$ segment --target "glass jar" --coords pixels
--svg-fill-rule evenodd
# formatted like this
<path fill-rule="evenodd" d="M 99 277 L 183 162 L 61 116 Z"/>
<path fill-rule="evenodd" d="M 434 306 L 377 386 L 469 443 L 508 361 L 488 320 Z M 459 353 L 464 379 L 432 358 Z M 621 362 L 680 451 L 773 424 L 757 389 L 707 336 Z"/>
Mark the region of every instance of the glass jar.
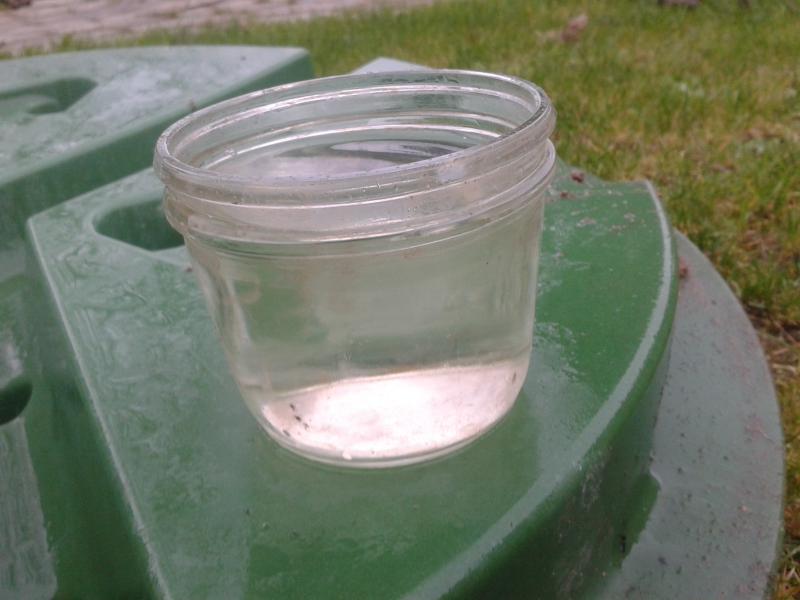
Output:
<path fill-rule="evenodd" d="M 469 443 L 498 422 L 511 408 L 526 376 L 531 350 L 538 255 L 545 189 L 554 171 L 555 153 L 549 138 L 555 123 L 555 112 L 542 90 L 521 79 L 484 73 L 442 70 L 397 72 L 332 77 L 285 85 L 245 95 L 194 113 L 171 126 L 156 143 L 155 169 L 165 184 L 166 218 L 183 235 L 234 377 L 251 412 L 278 443 L 310 458 L 358 467 L 406 464 L 437 456 Z"/>

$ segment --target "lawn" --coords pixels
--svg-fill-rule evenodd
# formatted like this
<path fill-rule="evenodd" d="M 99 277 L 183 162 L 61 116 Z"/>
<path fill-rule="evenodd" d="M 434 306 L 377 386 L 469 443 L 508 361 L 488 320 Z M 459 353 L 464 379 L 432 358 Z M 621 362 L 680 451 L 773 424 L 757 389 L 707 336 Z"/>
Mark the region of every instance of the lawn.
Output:
<path fill-rule="evenodd" d="M 778 583 L 777 598 L 800 598 L 800 204 L 800 5 L 793 0 L 769 2 L 706 1 L 697 9 L 658 6 L 655 0 L 622 2 L 602 1 L 463 0 L 447 2 L 401 14 L 382 12 L 282 25 L 218 28 L 196 33 L 150 33 L 137 44 L 200 43 L 295 45 L 309 49 L 319 75 L 343 73 L 381 54 L 433 66 L 498 71 L 534 80 L 549 92 L 559 111 L 557 146 L 561 157 L 608 180 L 648 178 L 656 184 L 676 228 L 687 234 L 713 261 L 748 310 L 760 332 L 775 378 L 783 413 L 787 454 L 786 555 Z M 570 19 L 584 12 L 589 24 L 571 43 L 562 42 L 558 33 Z M 81 46 L 66 39 L 61 50 Z"/>

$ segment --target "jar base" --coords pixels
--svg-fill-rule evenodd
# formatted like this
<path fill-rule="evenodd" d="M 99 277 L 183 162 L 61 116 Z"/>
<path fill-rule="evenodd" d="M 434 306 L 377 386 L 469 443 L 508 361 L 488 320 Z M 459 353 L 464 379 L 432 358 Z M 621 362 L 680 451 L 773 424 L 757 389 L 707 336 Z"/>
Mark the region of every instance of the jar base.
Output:
<path fill-rule="evenodd" d="M 367 377 L 349 378 L 325 385 L 310 387 L 279 396 L 264 394 L 262 388 L 246 388 L 242 390 L 249 406 L 269 435 L 281 445 L 310 459 L 348 467 L 379 467 L 403 465 L 428 460 L 455 450 L 474 440 L 498 422 L 513 406 L 527 372 L 530 352 L 516 358 L 464 366 L 442 366 Z"/>

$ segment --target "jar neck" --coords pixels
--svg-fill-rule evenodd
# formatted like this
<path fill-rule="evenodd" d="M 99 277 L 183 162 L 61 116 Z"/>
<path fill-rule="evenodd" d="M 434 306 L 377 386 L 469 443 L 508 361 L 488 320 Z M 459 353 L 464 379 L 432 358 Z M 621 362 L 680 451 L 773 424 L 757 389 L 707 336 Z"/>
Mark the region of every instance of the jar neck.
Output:
<path fill-rule="evenodd" d="M 157 144 L 155 169 L 167 186 L 165 207 L 169 221 L 186 236 L 230 242 L 290 244 L 341 241 L 381 237 L 428 236 L 512 211 L 522 203 L 537 199 L 552 176 L 556 154 L 549 140 L 556 116 L 545 95 L 532 84 L 508 77 L 459 71 L 435 71 L 346 76 L 292 84 L 237 98 L 193 114 L 168 129 Z M 278 167 L 327 136 L 343 147 L 352 139 L 364 141 L 392 139 L 395 147 L 412 147 L 415 140 L 475 143 L 432 158 L 388 167 L 320 176 L 312 169 L 283 174 Z M 264 155 L 266 168 L 256 176 L 242 176 L 229 166 L 248 156 Z"/>

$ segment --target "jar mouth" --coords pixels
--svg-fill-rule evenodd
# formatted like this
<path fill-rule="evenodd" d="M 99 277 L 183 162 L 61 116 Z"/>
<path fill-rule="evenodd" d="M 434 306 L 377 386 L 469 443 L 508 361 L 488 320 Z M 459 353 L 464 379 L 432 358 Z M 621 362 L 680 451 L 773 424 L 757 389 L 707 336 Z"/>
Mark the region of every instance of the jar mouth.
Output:
<path fill-rule="evenodd" d="M 406 233 L 459 221 L 541 188 L 549 181 L 556 155 L 548 139 L 555 125 L 555 111 L 545 93 L 532 83 L 512 77 L 471 71 L 433 70 L 336 76 L 278 86 L 231 99 L 193 113 L 168 128 L 157 141 L 154 163 L 155 171 L 166 185 L 166 213 L 171 223 L 185 235 L 274 242 L 349 239 Z"/>

